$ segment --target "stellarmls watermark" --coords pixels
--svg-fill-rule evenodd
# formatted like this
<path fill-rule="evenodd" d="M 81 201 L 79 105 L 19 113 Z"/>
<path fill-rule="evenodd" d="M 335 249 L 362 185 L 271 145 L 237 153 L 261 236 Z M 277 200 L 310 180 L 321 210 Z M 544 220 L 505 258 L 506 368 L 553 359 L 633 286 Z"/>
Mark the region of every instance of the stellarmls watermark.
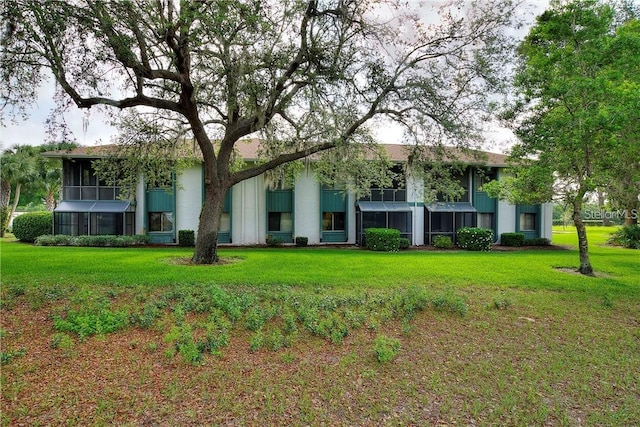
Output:
<path fill-rule="evenodd" d="M 628 219 L 637 220 L 640 214 L 640 210 L 636 209 L 629 209 L 607 210 L 601 209 L 603 210 L 584 210 L 584 218 L 587 220 L 621 220 Z"/>

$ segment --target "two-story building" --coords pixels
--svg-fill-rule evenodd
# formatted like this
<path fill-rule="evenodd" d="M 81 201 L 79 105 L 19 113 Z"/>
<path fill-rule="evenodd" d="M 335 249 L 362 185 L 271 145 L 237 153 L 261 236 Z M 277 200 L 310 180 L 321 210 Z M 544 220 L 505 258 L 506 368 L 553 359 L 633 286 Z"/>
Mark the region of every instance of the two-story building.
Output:
<path fill-rule="evenodd" d="M 291 188 L 270 189 L 263 175 L 240 182 L 231 188 L 225 200 L 219 238 L 220 244 L 250 245 L 265 244 L 267 236 L 279 237 L 285 242 L 293 242 L 296 236 L 307 237 L 309 244 L 338 243 L 358 244 L 362 242 L 365 229 L 371 227 L 397 228 L 414 245 L 429 245 L 437 235 L 447 235 L 455 239 L 455 231 L 467 225 L 493 229 L 497 240 L 503 232 L 522 232 L 527 237 L 551 238 L 552 205 L 513 205 L 489 197 L 482 190 L 482 184 L 491 179 L 500 179 L 507 165 L 505 155 L 486 153 L 484 162 L 469 160 L 459 177 L 464 193 L 454 202 L 425 203 L 425 183 L 420 179 L 409 177 L 390 188 L 374 188 L 363 198 L 337 187 L 329 188 L 319 183 L 313 172 L 313 161 L 300 175 Z M 101 181 L 94 173 L 92 161 L 109 155 L 115 146 L 100 146 L 45 153 L 49 157 L 61 158 L 63 166 L 63 198 L 54 212 L 54 234 L 82 235 L 106 234 L 125 235 L 147 233 L 155 243 L 177 243 L 179 230 L 196 230 L 204 195 L 204 176 L 202 164 L 196 163 L 177 174 L 172 189 L 148 188 L 142 176 L 134 194 L 123 200 L 119 188 Z M 240 141 L 236 146 L 246 162 L 258 161 L 259 140 Z M 384 145 L 390 160 L 397 165 L 407 161 L 408 153 L 404 145 Z"/>

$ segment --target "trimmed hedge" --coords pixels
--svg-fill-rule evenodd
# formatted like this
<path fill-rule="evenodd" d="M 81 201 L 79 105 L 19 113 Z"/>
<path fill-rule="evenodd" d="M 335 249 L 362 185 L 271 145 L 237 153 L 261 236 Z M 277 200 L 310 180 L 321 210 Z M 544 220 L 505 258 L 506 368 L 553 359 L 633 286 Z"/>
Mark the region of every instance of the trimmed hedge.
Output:
<path fill-rule="evenodd" d="M 490 251 L 492 248 L 494 234 L 492 229 L 465 227 L 457 230 L 457 244 L 460 248 L 472 251 Z"/>
<path fill-rule="evenodd" d="M 191 247 L 195 246 L 195 235 L 194 230 L 179 230 L 178 233 L 178 238 L 179 246 L 186 247 Z"/>
<path fill-rule="evenodd" d="M 13 222 L 13 233 L 16 238 L 24 242 L 34 242 L 36 238 L 42 235 L 51 234 L 53 227 L 53 212 L 34 212 L 32 213 L 25 213 L 15 218 Z"/>
<path fill-rule="evenodd" d="M 433 246 L 440 249 L 449 249 L 453 247 L 453 243 L 451 237 L 442 235 L 438 235 L 433 237 Z"/>
<path fill-rule="evenodd" d="M 308 237 L 305 237 L 299 236 L 295 238 L 295 245 L 299 247 L 306 247 L 308 244 Z"/>
<path fill-rule="evenodd" d="M 384 251 L 389 252 L 394 251 L 398 251 L 400 247 L 400 231 L 396 229 L 378 228 L 369 228 L 365 230 L 365 245 L 367 249 L 374 251 Z"/>
<path fill-rule="evenodd" d="M 527 246 L 549 246 L 551 245 L 551 241 L 549 239 L 545 238 L 532 238 L 528 239 L 524 239 L 524 245 Z"/>
<path fill-rule="evenodd" d="M 525 239 L 525 235 L 522 233 L 518 233 L 511 232 L 507 233 L 501 233 L 501 244 L 504 246 L 508 246 L 519 247 L 524 245 Z"/>
<path fill-rule="evenodd" d="M 97 247 L 126 247 L 144 245 L 149 242 L 149 237 L 145 235 L 122 236 L 110 235 L 82 235 L 78 236 L 62 235 L 41 235 L 35 241 L 36 244 L 42 246 L 74 246 Z"/>
<path fill-rule="evenodd" d="M 266 238 L 266 244 L 271 247 L 276 247 L 283 246 L 284 242 L 282 238 L 270 235 L 269 234 Z"/>
<path fill-rule="evenodd" d="M 399 248 L 405 250 L 403 249 L 408 249 L 410 245 L 410 240 L 407 238 L 400 238 L 399 243 Z"/>

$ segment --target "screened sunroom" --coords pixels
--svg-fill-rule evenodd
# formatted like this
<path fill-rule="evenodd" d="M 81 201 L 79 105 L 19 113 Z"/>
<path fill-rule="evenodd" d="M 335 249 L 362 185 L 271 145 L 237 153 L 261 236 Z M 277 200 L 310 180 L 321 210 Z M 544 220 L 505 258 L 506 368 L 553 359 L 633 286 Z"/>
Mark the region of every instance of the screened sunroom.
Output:
<path fill-rule="evenodd" d="M 406 238 L 412 243 L 412 210 L 407 202 L 358 201 L 356 208 L 356 215 L 357 245 L 365 245 L 365 230 L 369 228 L 388 228 L 400 230 L 401 237 Z"/>
<path fill-rule="evenodd" d="M 425 244 L 431 244 L 434 237 L 440 235 L 450 237 L 455 244 L 457 230 L 466 227 L 476 227 L 477 217 L 477 212 L 471 203 L 463 202 L 452 202 L 448 203 L 436 203 L 425 206 Z"/>

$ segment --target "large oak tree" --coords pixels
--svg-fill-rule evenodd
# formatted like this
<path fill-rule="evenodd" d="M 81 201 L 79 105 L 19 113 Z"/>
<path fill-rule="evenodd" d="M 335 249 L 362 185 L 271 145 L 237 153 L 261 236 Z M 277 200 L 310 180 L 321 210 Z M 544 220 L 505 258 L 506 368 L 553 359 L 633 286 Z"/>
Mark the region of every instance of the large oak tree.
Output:
<path fill-rule="evenodd" d="M 506 57 L 504 35 L 515 6 L 509 0 L 489 0 L 481 2 L 453 1 L 429 15 L 418 9 L 422 3 L 363 0 L 194 1 L 148 0 L 105 1 L 101 0 L 5 0 L 3 8 L 2 100 L 17 112 L 37 96 L 37 87 L 49 69 L 63 95 L 81 109 L 103 106 L 132 111 L 150 128 L 161 129 L 164 140 L 171 131 L 178 137 L 195 139 L 204 162 L 205 190 L 193 263 L 211 263 L 217 261 L 216 242 L 224 196 L 232 185 L 293 161 L 330 150 L 339 160 L 362 154 L 362 144 L 372 141 L 370 123 L 383 116 L 405 126 L 406 140 L 420 144 L 451 143 L 466 145 L 478 136 L 478 121 L 500 83 Z M 261 137 L 263 162 L 234 169 L 234 145 L 249 134 Z"/>

